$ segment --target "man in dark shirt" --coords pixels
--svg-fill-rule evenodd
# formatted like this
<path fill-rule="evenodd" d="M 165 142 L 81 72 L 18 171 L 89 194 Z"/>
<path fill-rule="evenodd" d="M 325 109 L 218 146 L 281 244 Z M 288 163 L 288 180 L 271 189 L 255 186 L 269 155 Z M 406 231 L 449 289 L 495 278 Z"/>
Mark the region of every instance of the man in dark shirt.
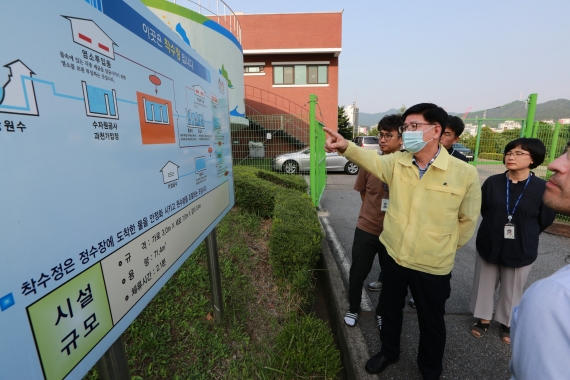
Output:
<path fill-rule="evenodd" d="M 450 155 L 463 161 L 468 162 L 468 158 L 453 148 L 453 144 L 458 142 L 459 139 L 465 128 L 465 126 L 462 119 L 456 116 L 448 116 L 448 124 L 445 130 L 442 134 L 440 140 L 441 144 L 447 149 Z"/>

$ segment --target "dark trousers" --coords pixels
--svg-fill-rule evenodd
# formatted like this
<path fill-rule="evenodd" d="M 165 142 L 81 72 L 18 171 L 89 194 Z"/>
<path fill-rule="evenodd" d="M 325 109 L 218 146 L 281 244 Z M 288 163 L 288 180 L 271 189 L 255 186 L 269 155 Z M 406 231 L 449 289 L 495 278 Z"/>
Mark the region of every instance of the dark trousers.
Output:
<path fill-rule="evenodd" d="M 382 257 L 383 277 L 383 284 L 380 299 L 380 314 L 382 318 L 382 327 L 380 336 L 382 343 L 381 351 L 382 355 L 390 359 L 396 359 L 400 353 L 400 337 L 402 328 L 403 312 L 408 286 L 415 301 L 419 325 L 420 335 L 417 363 L 424 379 L 439 379 L 442 372 L 442 362 L 446 340 L 446 329 L 444 317 L 445 311 L 445 304 L 450 295 L 450 284 L 451 274 L 445 275 L 434 275 L 414 270 L 398 265 L 390 255 L 386 254 Z"/>
<path fill-rule="evenodd" d="M 362 293 L 363 284 L 369 273 L 372 267 L 377 252 L 380 258 L 386 254 L 387 255 L 385 247 L 381 244 L 377 235 L 371 234 L 362 230 L 357 227 L 355 231 L 352 249 L 352 264 L 350 269 L 349 284 L 349 296 L 350 312 L 355 313 L 359 313 Z"/>

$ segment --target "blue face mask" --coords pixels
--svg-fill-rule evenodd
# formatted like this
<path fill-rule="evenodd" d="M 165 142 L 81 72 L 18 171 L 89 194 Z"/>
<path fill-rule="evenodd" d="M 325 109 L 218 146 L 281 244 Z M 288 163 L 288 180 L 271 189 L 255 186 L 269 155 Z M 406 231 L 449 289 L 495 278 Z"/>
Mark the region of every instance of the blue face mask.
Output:
<path fill-rule="evenodd" d="M 423 140 L 423 134 L 436 126 L 433 126 L 425 131 L 406 131 L 402 133 L 402 138 L 403 144 L 405 149 L 411 153 L 416 153 L 422 150 L 426 146 L 428 142 Z"/>

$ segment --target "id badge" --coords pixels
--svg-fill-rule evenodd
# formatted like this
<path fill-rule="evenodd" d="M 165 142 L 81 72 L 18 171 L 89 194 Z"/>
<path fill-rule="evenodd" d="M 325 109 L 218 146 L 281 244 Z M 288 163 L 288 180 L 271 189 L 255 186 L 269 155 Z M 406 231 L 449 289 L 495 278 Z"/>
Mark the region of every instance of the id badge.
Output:
<path fill-rule="evenodd" d="M 513 224 L 506 224 L 504 228 L 504 238 L 507 239 L 515 239 L 515 225 Z"/>
<path fill-rule="evenodd" d="M 389 199 L 382 199 L 381 204 L 381 211 L 387 211 L 389 203 Z"/>

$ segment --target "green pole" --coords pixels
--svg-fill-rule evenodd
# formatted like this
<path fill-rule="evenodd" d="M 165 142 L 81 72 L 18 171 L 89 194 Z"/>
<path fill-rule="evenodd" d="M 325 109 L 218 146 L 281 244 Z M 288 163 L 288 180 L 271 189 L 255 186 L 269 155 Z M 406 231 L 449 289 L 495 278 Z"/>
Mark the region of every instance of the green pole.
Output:
<path fill-rule="evenodd" d="M 552 140 L 552 146 L 551 144 L 548 160 L 549 165 L 555 158 L 560 129 L 560 122 L 556 122 L 555 124 L 555 128 Z M 547 180 L 552 174 L 551 172 L 547 170 L 546 177 Z"/>
<path fill-rule="evenodd" d="M 537 136 L 538 131 L 539 127 L 539 122 L 537 121 L 535 121 L 533 125 L 531 138 L 536 138 Z"/>
<path fill-rule="evenodd" d="M 527 101 L 527 111 L 526 126 L 525 137 L 531 137 L 532 133 L 532 129 L 534 125 L 535 112 L 536 110 L 537 94 L 530 94 Z"/>
<path fill-rule="evenodd" d="M 524 137 L 526 125 L 526 120 L 522 120 L 521 125 L 521 129 L 519 138 L 520 137 Z"/>
<path fill-rule="evenodd" d="M 480 145 L 480 141 L 482 130 L 482 126 L 483 120 L 478 120 L 478 126 L 476 143 L 473 163 L 475 167 L 477 166 L 478 162 L 479 153 Z"/>
<path fill-rule="evenodd" d="M 310 139 L 310 193 L 313 204 L 316 206 L 317 199 L 317 159 L 318 155 L 316 150 L 320 148 L 317 145 L 317 134 L 316 130 L 317 126 L 316 117 L 316 108 L 317 98 L 315 94 L 310 94 L 310 98 L 309 102 L 310 106 L 309 113 Z"/>

